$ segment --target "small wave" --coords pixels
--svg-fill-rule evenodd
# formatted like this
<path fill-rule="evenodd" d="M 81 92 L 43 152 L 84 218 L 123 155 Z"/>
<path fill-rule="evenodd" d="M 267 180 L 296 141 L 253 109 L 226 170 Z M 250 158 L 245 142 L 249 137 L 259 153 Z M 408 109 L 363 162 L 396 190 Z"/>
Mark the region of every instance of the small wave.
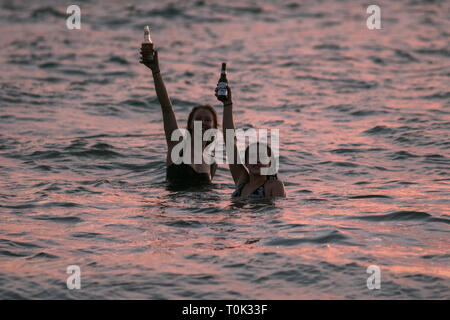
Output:
<path fill-rule="evenodd" d="M 104 150 L 105 149 L 109 149 L 113 148 L 113 146 L 109 144 L 105 143 L 98 143 L 94 145 L 93 144 L 92 148 Z"/>
<path fill-rule="evenodd" d="M 52 7 L 42 7 L 32 11 L 30 15 L 33 18 L 42 18 L 48 16 L 52 16 L 58 18 L 66 18 L 67 16 L 65 12 L 58 10 Z"/>
<path fill-rule="evenodd" d="M 397 211 L 395 212 L 383 215 L 361 216 L 356 217 L 352 217 L 351 219 L 355 219 L 353 218 L 372 221 L 394 221 L 417 220 L 427 220 L 433 217 L 429 214 L 425 212 L 413 211 Z"/>
<path fill-rule="evenodd" d="M 123 155 L 114 151 L 109 150 L 95 149 L 92 149 L 88 150 L 76 152 L 73 151 L 68 153 L 71 155 L 79 157 L 95 157 L 106 158 L 123 157 Z"/>
<path fill-rule="evenodd" d="M 423 162 L 427 163 L 446 164 L 450 164 L 450 160 L 446 157 L 439 154 L 428 154 L 423 157 L 425 158 Z"/>
<path fill-rule="evenodd" d="M 136 107 L 142 108 L 148 110 L 148 105 L 145 101 L 134 99 L 130 99 L 123 101 L 119 104 L 122 105 L 126 106 L 130 105 Z"/>
<path fill-rule="evenodd" d="M 110 242 L 121 243 L 125 243 L 126 241 L 113 238 L 114 237 L 108 237 L 100 233 L 92 232 L 76 232 L 71 234 L 71 236 L 75 238 L 90 239 L 95 239 Z"/>
<path fill-rule="evenodd" d="M 59 257 L 55 255 L 49 254 L 45 252 L 40 252 L 31 257 L 27 257 L 26 259 L 28 260 L 41 259 L 58 259 Z"/>
<path fill-rule="evenodd" d="M 450 254 L 432 254 L 428 255 L 424 255 L 420 257 L 423 259 L 432 259 L 433 261 L 440 260 L 446 261 L 450 260 Z"/>
<path fill-rule="evenodd" d="M 401 135 L 403 136 L 399 136 L 399 137 L 394 139 L 395 142 L 401 143 L 410 144 L 412 143 L 411 139 L 408 138 L 409 135 Z"/>
<path fill-rule="evenodd" d="M 8 208 L 13 209 L 24 209 L 35 208 L 36 206 L 35 204 L 31 203 L 23 203 L 25 204 L 11 205 L 0 205 L 0 207 Z"/>
<path fill-rule="evenodd" d="M 147 171 L 151 169 L 158 168 L 160 167 L 160 161 L 155 161 L 157 162 L 151 162 L 143 164 L 120 163 L 117 166 L 123 169 L 130 170 L 134 172 L 143 172 Z"/>
<path fill-rule="evenodd" d="M 0 250 L 0 256 L 3 256 L 1 255 L 8 257 L 25 257 L 29 255 L 30 254 L 24 253 L 17 253 L 6 250 Z"/>
<path fill-rule="evenodd" d="M 58 69 L 60 70 L 57 70 L 65 75 L 67 75 L 72 76 L 70 75 L 79 76 L 86 76 L 86 77 L 90 75 L 88 72 L 82 70 L 76 69 Z"/>
<path fill-rule="evenodd" d="M 1 97 L 1 101 L 4 102 L 9 102 L 13 104 L 17 104 L 25 101 L 19 98 L 15 98 Z"/>
<path fill-rule="evenodd" d="M 290 10 L 299 8 L 301 6 L 297 3 L 293 2 L 286 4 L 285 7 Z"/>
<path fill-rule="evenodd" d="M 389 112 L 382 110 L 370 110 L 366 109 L 364 110 L 358 110 L 351 113 L 350 114 L 350 115 L 357 116 L 367 116 L 374 115 L 385 114 Z"/>
<path fill-rule="evenodd" d="M 417 158 L 418 156 L 402 150 L 391 154 L 390 156 L 392 160 L 403 160 L 411 158 Z"/>
<path fill-rule="evenodd" d="M 423 99 L 431 100 L 434 99 L 442 99 L 446 100 L 450 99 L 450 92 L 439 92 L 429 95 L 420 97 Z"/>
<path fill-rule="evenodd" d="M 398 184 L 405 185 L 415 185 L 419 183 L 407 181 L 399 181 Z"/>
<path fill-rule="evenodd" d="M 378 86 L 378 83 L 375 81 L 371 81 L 369 82 L 360 80 L 352 79 L 339 79 L 338 81 L 343 83 L 340 84 L 340 88 L 344 88 L 361 89 L 370 89 L 374 88 Z"/>
<path fill-rule="evenodd" d="M 88 142 L 82 139 L 78 139 L 71 141 L 71 144 L 69 146 L 65 147 L 65 150 L 70 150 L 75 149 L 86 146 L 88 143 Z"/>
<path fill-rule="evenodd" d="M 414 52 L 419 54 L 434 55 L 441 55 L 445 57 L 450 57 L 450 53 L 449 49 L 444 47 L 445 48 L 435 49 L 419 49 L 414 51 Z"/>
<path fill-rule="evenodd" d="M 111 17 L 106 18 L 103 22 L 106 26 L 113 27 L 122 26 L 130 23 L 133 20 L 126 18 L 121 18 Z"/>
<path fill-rule="evenodd" d="M 177 221 L 172 221 L 164 223 L 164 225 L 171 226 L 171 227 L 188 228 L 199 228 L 203 225 L 198 221 L 192 220 L 175 220 Z"/>
<path fill-rule="evenodd" d="M 375 135 L 380 134 L 390 134 L 395 132 L 395 130 L 386 126 L 382 125 L 378 125 L 374 127 L 363 132 L 365 134 Z"/>
<path fill-rule="evenodd" d="M 428 221 L 432 222 L 436 222 L 450 224 L 450 219 L 440 218 L 433 218 L 435 217 L 429 219 L 431 220 Z"/>
<path fill-rule="evenodd" d="M 77 203 L 69 202 L 48 202 L 43 204 L 42 203 L 41 207 L 53 207 L 58 206 L 70 208 L 75 207 L 81 207 L 81 205 Z"/>
<path fill-rule="evenodd" d="M 308 198 L 303 200 L 306 202 L 324 202 L 328 201 L 328 199 L 320 198 Z"/>
<path fill-rule="evenodd" d="M 326 164 L 331 164 L 332 166 L 343 167 L 359 167 L 359 165 L 355 163 L 351 162 L 339 161 L 326 161 L 318 163 L 319 165 Z"/>
<path fill-rule="evenodd" d="M 313 47 L 314 49 L 319 50 L 340 50 L 342 49 L 339 45 L 335 44 L 321 44 Z"/>
<path fill-rule="evenodd" d="M 397 49 L 395 49 L 394 52 L 397 56 L 407 60 L 407 61 L 412 62 L 416 62 L 419 60 L 417 59 L 409 53 L 403 50 Z"/>
<path fill-rule="evenodd" d="M 161 9 L 154 9 L 148 12 L 146 16 L 161 16 L 166 18 L 170 18 L 179 17 L 184 15 L 184 11 L 183 9 L 178 7 L 171 3 L 165 7 Z"/>
<path fill-rule="evenodd" d="M 43 81 L 41 82 L 55 83 L 59 83 L 67 81 L 67 79 L 55 77 L 46 77 L 42 78 L 33 78 L 34 80 Z"/>
<path fill-rule="evenodd" d="M 99 186 L 103 184 L 110 184 L 110 181 L 106 179 L 95 179 L 97 180 L 80 181 L 80 184 L 87 185 L 93 185 L 95 187 Z"/>
<path fill-rule="evenodd" d="M 46 69 L 50 69 L 59 67 L 61 65 L 57 62 L 44 62 L 46 63 L 39 64 L 39 68 Z"/>
<path fill-rule="evenodd" d="M 339 149 L 334 149 L 329 151 L 329 152 L 339 154 L 354 153 L 358 153 L 367 151 L 366 149 L 362 149 L 346 148 L 337 148 Z"/>
<path fill-rule="evenodd" d="M 348 237 L 335 230 L 326 235 L 313 238 L 278 238 L 268 241 L 265 245 L 274 246 L 291 246 L 306 243 L 326 244 L 327 243 L 341 243 L 345 240 L 349 239 Z"/>
<path fill-rule="evenodd" d="M 75 216 L 58 217 L 47 215 L 44 214 L 44 215 L 33 216 L 32 218 L 38 220 L 42 220 L 60 223 L 79 223 L 83 221 L 84 220 L 80 218 Z"/>
<path fill-rule="evenodd" d="M 350 111 L 354 109 L 354 106 L 345 104 L 340 104 L 338 105 L 332 105 L 325 108 L 328 110 L 335 110 L 341 112 L 346 112 Z"/>
<path fill-rule="evenodd" d="M 369 59 L 374 63 L 380 65 L 386 65 L 386 63 L 382 58 L 374 56 L 370 56 Z"/>
<path fill-rule="evenodd" d="M 350 196 L 349 199 L 360 199 L 377 198 L 392 198 L 392 197 L 384 195 L 379 195 L 373 194 L 375 195 L 362 195 L 354 196 Z"/>
<path fill-rule="evenodd" d="M 121 65 L 129 65 L 129 62 L 125 59 L 119 56 L 112 56 L 106 61 L 108 62 L 115 63 Z"/>
<path fill-rule="evenodd" d="M 113 147 L 106 147 L 106 145 L 101 145 L 93 146 L 92 149 L 85 150 L 79 151 L 70 151 L 81 145 L 76 143 L 70 146 L 65 148 L 69 152 L 63 153 L 55 150 L 41 151 L 36 151 L 31 154 L 27 156 L 27 158 L 43 160 L 41 159 L 52 159 L 61 158 L 65 156 L 66 154 L 78 157 L 95 157 L 104 158 L 123 157 L 123 155 L 117 152 L 110 150 L 106 150 Z M 98 149 L 97 146 L 101 146 Z"/>
<path fill-rule="evenodd" d="M 430 284 L 442 281 L 443 279 L 439 277 L 431 276 L 424 274 L 415 274 L 411 275 L 406 275 L 405 278 L 407 279 L 411 279 L 415 281 L 424 283 L 425 284 Z"/>
<path fill-rule="evenodd" d="M 44 171 L 50 171 L 53 169 L 50 166 L 46 165 L 38 165 L 34 168 Z"/>
<path fill-rule="evenodd" d="M 264 12 L 263 8 L 262 8 L 258 6 L 249 6 L 245 7 L 244 6 L 240 7 L 236 7 L 232 8 L 233 10 L 234 11 L 238 13 L 246 13 L 259 14 Z"/>
<path fill-rule="evenodd" d="M 14 241 L 6 239 L 0 239 L 0 244 L 5 245 L 12 247 L 27 248 L 41 248 L 41 247 L 32 243 L 16 241 Z"/>
<path fill-rule="evenodd" d="M 109 77 L 134 77 L 136 76 L 135 73 L 126 71 L 115 71 L 111 72 L 104 72 L 103 75 Z"/>
<path fill-rule="evenodd" d="M 107 85 L 111 83 L 112 82 L 110 79 L 104 78 L 92 78 L 81 81 L 73 81 L 69 84 L 74 85 L 84 86 L 90 84 L 94 84 Z M 85 104 L 89 105 L 88 103 Z"/>
<path fill-rule="evenodd" d="M 96 238 L 102 235 L 100 233 L 90 232 L 78 232 L 76 233 L 71 234 L 72 237 L 79 238 Z"/>
<path fill-rule="evenodd" d="M 334 85 L 339 85 L 337 86 L 341 89 L 345 88 L 358 89 L 368 89 L 375 88 L 379 84 L 375 81 L 368 82 L 366 81 L 354 79 L 330 78 L 323 78 L 314 76 L 306 75 L 304 76 L 296 76 L 295 79 L 302 80 L 309 80 L 323 82 L 330 82 Z"/>
<path fill-rule="evenodd" d="M 297 15 L 300 17 L 309 18 L 313 18 L 320 19 L 330 15 L 328 13 L 320 12 L 313 12 L 299 11 Z"/>

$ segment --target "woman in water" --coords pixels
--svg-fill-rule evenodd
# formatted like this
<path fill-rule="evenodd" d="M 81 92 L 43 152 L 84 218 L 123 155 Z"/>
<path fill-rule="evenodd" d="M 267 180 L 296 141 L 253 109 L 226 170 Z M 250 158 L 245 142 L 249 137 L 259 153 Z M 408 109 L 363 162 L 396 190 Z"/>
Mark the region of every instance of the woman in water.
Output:
<path fill-rule="evenodd" d="M 141 63 L 148 67 L 152 71 L 156 93 L 162 109 L 164 128 L 168 150 L 166 160 L 166 176 L 170 184 L 182 184 L 197 185 L 205 183 L 210 183 L 215 173 L 217 166 L 216 162 L 210 165 L 203 162 L 203 156 L 201 164 L 194 164 L 194 152 L 191 152 L 191 160 L 189 164 L 184 163 L 176 164 L 172 161 L 171 155 L 173 147 L 179 143 L 178 141 L 172 141 L 171 138 L 173 132 L 178 129 L 178 126 L 173 108 L 160 72 L 158 56 L 156 49 L 153 54 L 153 59 L 151 59 L 151 53 L 145 50 L 141 47 Z M 187 129 L 193 138 L 194 126 L 194 121 L 202 121 L 202 136 L 205 131 L 211 128 L 217 128 L 218 124 L 218 118 L 215 109 L 209 105 L 198 105 L 192 109 L 189 115 L 187 123 Z M 195 139 L 191 139 L 191 150 L 194 150 L 193 143 Z M 206 142 L 202 143 L 202 153 L 206 146 Z"/>
<path fill-rule="evenodd" d="M 249 162 L 250 152 L 254 149 L 250 144 L 245 151 L 245 166 L 237 161 L 238 154 L 236 142 L 236 138 L 233 139 L 234 149 L 234 154 L 237 158 L 229 161 L 229 166 L 236 188 L 231 197 L 245 197 L 254 198 L 277 197 L 286 197 L 283 181 L 277 179 L 277 174 L 271 175 L 263 175 L 260 168 L 270 168 L 271 162 L 265 164 L 261 163 L 259 156 L 259 148 L 267 148 L 267 156 L 273 161 L 277 161 L 272 155 L 270 147 L 262 143 L 256 143 L 257 154 L 257 158 L 254 164 Z M 226 144 L 226 130 L 229 129 L 235 130 L 235 128 L 232 110 L 233 105 L 232 100 L 231 90 L 227 85 L 227 100 L 223 101 L 224 112 L 223 113 L 223 134 Z M 216 95 L 217 97 L 217 88 Z"/>

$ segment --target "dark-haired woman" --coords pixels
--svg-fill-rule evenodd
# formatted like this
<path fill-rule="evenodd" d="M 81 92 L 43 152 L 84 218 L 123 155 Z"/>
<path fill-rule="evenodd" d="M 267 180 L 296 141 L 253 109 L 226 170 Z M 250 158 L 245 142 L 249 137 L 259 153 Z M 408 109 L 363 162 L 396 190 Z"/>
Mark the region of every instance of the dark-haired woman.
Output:
<path fill-rule="evenodd" d="M 160 72 L 158 56 L 158 52 L 155 49 L 152 60 L 151 53 L 141 48 L 141 63 L 148 67 L 152 72 L 155 85 L 155 90 L 162 109 L 164 128 L 168 150 L 166 160 L 167 172 L 167 179 L 170 184 L 197 185 L 211 182 L 218 165 L 214 163 L 210 165 L 205 163 L 202 157 L 202 163 L 194 163 L 194 152 L 191 152 L 191 160 L 188 164 L 183 162 L 178 164 L 174 163 L 172 157 L 172 149 L 180 142 L 176 141 L 172 141 L 171 137 L 173 132 L 178 129 L 178 126 L 173 108 Z M 202 121 L 202 136 L 205 131 L 209 129 L 218 127 L 218 118 L 215 109 L 209 105 L 198 105 L 191 110 L 188 118 L 187 129 L 191 134 L 191 150 L 194 150 L 193 143 L 194 145 L 194 121 Z M 206 142 L 202 142 L 202 153 L 206 146 Z"/>
<path fill-rule="evenodd" d="M 263 164 L 260 158 L 259 148 L 267 148 L 267 156 L 273 161 L 277 161 L 274 156 L 272 151 L 268 145 L 262 143 L 258 143 L 254 146 L 250 145 L 245 149 L 245 165 L 240 163 L 237 158 L 238 154 L 236 143 L 236 138 L 228 142 L 226 140 L 226 130 L 229 129 L 235 130 L 235 128 L 232 110 L 233 105 L 232 100 L 231 90 L 227 85 L 227 100 L 223 101 L 224 110 L 223 115 L 223 135 L 226 143 L 233 143 L 235 159 L 228 159 L 229 166 L 236 188 L 232 195 L 233 198 L 241 197 L 256 198 L 279 197 L 286 197 L 286 194 L 283 182 L 277 178 L 277 174 L 267 175 L 262 174 L 261 168 L 270 168 L 272 163 Z M 253 149 L 256 152 L 255 157 L 249 157 Z M 253 158 L 256 158 L 253 163 Z M 217 97 L 217 89 L 216 94 Z"/>

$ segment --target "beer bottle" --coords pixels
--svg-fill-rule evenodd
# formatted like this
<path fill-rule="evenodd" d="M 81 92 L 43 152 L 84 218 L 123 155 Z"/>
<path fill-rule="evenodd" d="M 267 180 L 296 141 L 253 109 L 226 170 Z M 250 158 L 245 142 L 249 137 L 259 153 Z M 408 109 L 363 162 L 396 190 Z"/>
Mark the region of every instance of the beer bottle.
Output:
<path fill-rule="evenodd" d="M 149 26 L 146 26 L 144 29 L 144 40 L 142 44 L 142 48 L 145 54 L 148 56 L 149 60 L 153 60 L 154 47 L 150 35 L 150 31 Z"/>
<path fill-rule="evenodd" d="M 224 62 L 223 61 L 222 66 L 221 73 L 219 81 L 217 87 L 217 98 L 221 101 L 226 101 L 227 99 L 227 89 L 228 81 L 226 75 L 226 63 Z"/>

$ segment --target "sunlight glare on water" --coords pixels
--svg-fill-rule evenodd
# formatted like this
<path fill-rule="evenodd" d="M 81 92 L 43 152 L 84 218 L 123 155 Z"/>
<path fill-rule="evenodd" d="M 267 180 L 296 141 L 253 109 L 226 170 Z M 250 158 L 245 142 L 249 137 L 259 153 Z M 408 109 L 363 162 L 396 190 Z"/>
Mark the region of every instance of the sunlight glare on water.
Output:
<path fill-rule="evenodd" d="M 81 30 L 66 29 L 66 7 L 55 1 L 44 0 L 31 4 L 25 1 L 0 1 L 1 62 L 0 97 L 0 297 L 4 299 L 32 298 L 37 299 L 144 299 L 383 299 L 450 299 L 450 272 L 449 265 L 450 73 L 449 52 L 450 1 L 377 1 L 382 11 L 382 30 L 367 30 L 367 2 L 361 1 L 164 1 L 81 1 Z M 221 164 L 211 186 L 174 192 L 165 183 L 166 148 L 160 107 L 155 94 L 151 72 L 138 61 L 144 26 L 150 24 L 162 71 L 180 126 L 185 127 L 189 111 L 194 105 L 207 103 L 215 106 L 222 122 L 222 108 L 213 95 L 222 61 L 227 61 L 228 77 L 233 93 L 236 127 L 280 129 L 280 177 L 285 183 L 288 198 L 262 201 L 231 200 L 234 185 L 227 167 Z M 66 289 L 66 267 L 78 264 L 82 273 L 82 290 Z M 379 265 L 382 275 L 381 290 L 368 290 L 366 283 L 369 265 Z"/>

